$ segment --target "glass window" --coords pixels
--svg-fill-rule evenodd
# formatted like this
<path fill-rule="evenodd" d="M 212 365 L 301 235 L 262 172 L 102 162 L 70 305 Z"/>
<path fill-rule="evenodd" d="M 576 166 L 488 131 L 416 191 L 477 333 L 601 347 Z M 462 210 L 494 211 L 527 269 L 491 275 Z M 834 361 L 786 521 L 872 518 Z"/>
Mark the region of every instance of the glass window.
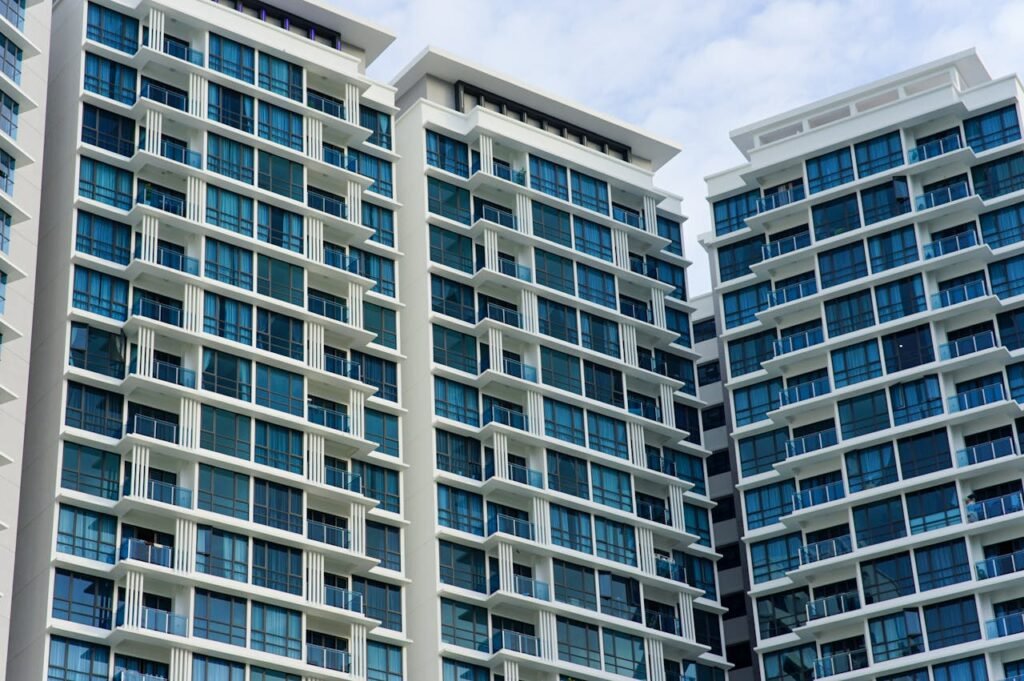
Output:
<path fill-rule="evenodd" d="M 100 95 L 128 105 L 134 104 L 136 97 L 137 73 L 135 69 L 87 52 L 85 58 L 84 89 Z"/>
<path fill-rule="evenodd" d="M 130 54 L 134 54 L 138 51 L 139 41 L 138 20 L 109 8 L 90 2 L 88 6 L 87 17 L 87 38 L 96 41 L 120 51 Z"/>
<path fill-rule="evenodd" d="M 553 562 L 553 575 L 554 597 L 556 601 L 597 611 L 597 600 L 596 583 L 593 569 L 555 558 Z"/>
<path fill-rule="evenodd" d="M 721 236 L 736 231 L 745 227 L 745 218 L 757 213 L 757 202 L 760 198 L 760 193 L 757 189 L 732 197 L 714 202 L 713 209 L 716 236 Z"/>
<path fill-rule="evenodd" d="M 133 173 L 87 157 L 81 157 L 78 191 L 80 196 L 124 210 L 130 210 L 135 198 L 132 191 Z M 0 169 L 0 188 L 10 194 L 13 188 L 13 164 L 8 164 L 7 169 Z"/>
<path fill-rule="evenodd" d="M 1017 203 L 980 215 L 980 221 L 983 240 L 994 249 L 1006 246 L 1024 240 L 1024 203 Z"/>
<path fill-rule="evenodd" d="M 474 375 L 478 374 L 477 351 L 477 341 L 475 337 L 435 324 L 432 326 L 433 344 L 433 361 Z"/>
<path fill-rule="evenodd" d="M 126 157 L 132 156 L 135 151 L 135 120 L 99 108 L 89 104 L 83 104 L 81 139 L 83 143 L 96 146 Z"/>
<path fill-rule="evenodd" d="M 246 643 L 247 631 L 247 600 L 197 588 L 195 594 L 193 625 L 193 636 L 244 647 Z"/>
<path fill-rule="evenodd" d="M 541 382 L 548 385 L 578 394 L 582 394 L 582 377 L 579 358 L 572 355 L 541 346 Z"/>
<path fill-rule="evenodd" d="M 208 171 L 248 184 L 252 184 L 254 169 L 254 151 L 252 147 L 210 132 L 207 137 L 207 157 L 206 162 Z"/>
<path fill-rule="evenodd" d="M 593 500 L 598 503 L 630 512 L 633 510 L 633 498 L 631 477 L 628 473 L 597 464 L 591 463 L 591 476 L 593 484 Z M 584 477 L 582 490 L 583 494 L 578 496 L 586 497 L 586 481 Z"/>
<path fill-rule="evenodd" d="M 935 650 L 981 638 L 977 609 L 973 595 L 962 598 L 923 607 L 929 650 Z"/>
<path fill-rule="evenodd" d="M 121 334 L 117 334 L 74 321 L 71 326 L 69 357 L 69 365 L 120 379 L 124 377 L 125 353 L 125 337 Z"/>
<path fill-rule="evenodd" d="M 204 299 L 204 332 L 247 345 L 252 345 L 252 306 L 224 296 L 206 292 Z"/>
<path fill-rule="evenodd" d="M 1024 257 L 1017 256 L 989 264 L 989 271 L 992 293 L 1001 298 L 1010 298 L 1024 292 Z"/>
<path fill-rule="evenodd" d="M 917 380 L 894 384 L 890 388 L 894 425 L 900 425 L 942 414 L 943 410 L 941 393 L 938 377 L 934 374 Z"/>
<path fill-rule="evenodd" d="M 583 409 L 575 406 L 549 398 L 544 398 L 545 434 L 552 437 L 582 446 L 585 446 Z"/>
<path fill-rule="evenodd" d="M 609 213 L 608 192 L 607 183 L 575 170 L 571 173 L 572 195 L 572 202 L 590 210 L 605 214 Z"/>
<path fill-rule="evenodd" d="M 248 540 L 246 536 L 206 526 L 200 525 L 197 530 L 196 553 L 196 570 L 201 573 L 243 582 L 248 581 L 248 557 L 249 553 Z"/>
<path fill-rule="evenodd" d="M 949 442 L 945 428 L 942 428 L 908 437 L 902 438 L 897 442 L 898 446 L 901 476 L 904 480 L 951 467 Z"/>
<path fill-rule="evenodd" d="M 535 156 L 531 154 L 529 159 L 530 175 L 530 188 L 537 190 L 563 200 L 568 200 L 568 184 L 566 167 Z"/>
<path fill-rule="evenodd" d="M 765 654 L 763 655 L 764 681 L 807 681 L 813 677 L 817 655 L 816 646 L 812 643 Z"/>
<path fill-rule="evenodd" d="M 861 191 L 861 197 L 865 224 L 873 224 L 909 212 L 912 208 L 906 177 L 896 177 L 883 184 Z"/>
<path fill-rule="evenodd" d="M 127 265 L 131 258 L 131 226 L 79 210 L 77 216 L 76 250 L 91 255 L 122 265 Z M 9 228 L 8 218 L 4 218 L 4 227 Z M 7 242 L 2 250 L 8 253 Z M 6 238 L 9 240 L 9 232 Z"/>
<path fill-rule="evenodd" d="M 875 287 L 875 292 L 878 308 L 879 322 L 881 323 L 920 312 L 925 310 L 927 306 L 922 280 L 919 274 Z"/>
<path fill-rule="evenodd" d="M 587 411 L 588 446 L 592 449 L 624 459 L 628 458 L 629 450 L 626 425 L 624 421 L 592 411 Z"/>
<path fill-rule="evenodd" d="M 750 323 L 756 320 L 756 313 L 766 309 L 771 288 L 771 282 L 764 282 L 723 294 L 722 301 L 726 328 L 731 328 Z"/>
<path fill-rule="evenodd" d="M 751 530 L 777 523 L 783 516 L 792 512 L 792 499 L 795 492 L 795 486 L 793 480 L 785 480 L 781 482 L 759 487 L 744 492 L 744 502 L 747 527 Z"/>
<path fill-rule="evenodd" d="M 572 247 L 572 230 L 569 213 L 539 202 L 534 201 L 532 204 L 533 234 L 538 237 L 568 247 Z"/>
<path fill-rule="evenodd" d="M 443 540 L 438 541 L 440 579 L 442 583 L 483 593 L 487 593 L 487 574 L 485 554 L 482 550 L 468 547 Z"/>
<path fill-rule="evenodd" d="M 363 326 L 364 330 L 374 333 L 376 337 L 373 342 L 386 347 L 397 349 L 397 316 L 395 310 L 384 307 L 364 301 L 363 308 Z"/>
<path fill-rule="evenodd" d="M 602 225 L 574 216 L 573 219 L 575 239 L 575 250 L 588 254 L 609 262 L 613 261 L 612 235 L 610 229 Z"/>
<path fill-rule="evenodd" d="M 874 447 L 849 451 L 845 456 L 847 472 L 847 480 L 851 493 L 876 487 L 894 482 L 898 479 L 894 451 L 891 444 L 887 443 Z"/>
<path fill-rule="evenodd" d="M 924 652 L 924 641 L 918 609 L 906 609 L 894 613 L 868 620 L 868 628 L 870 636 L 872 660 L 877 663 Z"/>
<path fill-rule="evenodd" d="M 215 83 L 209 83 L 207 115 L 210 119 L 251 134 L 254 130 L 254 99 L 249 96 Z M 216 35 L 210 34 L 211 46 L 213 46 Z M 211 63 L 214 57 L 211 53 Z"/>
<path fill-rule="evenodd" d="M 893 131 L 856 144 L 855 149 L 858 176 L 863 178 L 903 164 L 903 155 L 899 131 Z"/>
<path fill-rule="evenodd" d="M 806 161 L 808 191 L 812 194 L 852 181 L 854 178 L 853 163 L 849 148 L 842 148 Z"/>
<path fill-rule="evenodd" d="M 538 248 L 534 249 L 535 273 L 536 283 L 571 295 L 575 295 L 575 279 L 573 261 Z"/>
<path fill-rule="evenodd" d="M 556 620 L 556 633 L 558 645 L 558 655 L 560 660 L 597 669 L 601 669 L 601 659 L 599 627 L 560 616 Z"/>
<path fill-rule="evenodd" d="M 882 372 L 882 364 L 877 341 L 874 339 L 833 351 L 831 355 L 833 378 L 836 389 L 881 376 Z"/>
<path fill-rule="evenodd" d="M 964 539 L 956 539 L 951 541 L 920 548 L 914 551 L 919 586 L 922 591 L 939 588 L 971 579 L 971 571 Z"/>
<path fill-rule="evenodd" d="M 784 577 L 787 571 L 799 568 L 799 553 L 803 543 L 799 532 L 763 541 L 751 543 L 750 548 L 750 565 L 754 583 L 763 583 Z"/>
<path fill-rule="evenodd" d="M 438 506 L 438 523 L 443 526 L 448 527 L 480 536 L 484 536 L 483 502 L 482 497 L 478 494 L 439 484 L 437 488 Z"/>
<path fill-rule="evenodd" d="M 109 437 L 121 438 L 123 426 L 123 397 L 119 394 L 69 381 L 67 385 L 67 401 L 65 411 L 65 425 L 85 430 Z"/>
<path fill-rule="evenodd" d="M 579 297 L 601 305 L 615 309 L 617 305 L 615 276 L 611 274 L 577 262 L 577 273 Z"/>
<path fill-rule="evenodd" d="M 613 357 L 620 357 L 619 328 L 617 323 L 582 311 L 580 315 L 582 346 Z"/>
<path fill-rule="evenodd" d="M 761 369 L 761 363 L 774 357 L 774 343 L 776 335 L 774 330 L 770 330 L 728 341 L 729 370 L 730 376 L 734 378 Z"/>
<path fill-rule="evenodd" d="M 828 334 L 832 338 L 859 330 L 874 325 L 874 311 L 870 291 L 866 290 L 824 302 Z"/>
<path fill-rule="evenodd" d="M 111 500 L 118 500 L 120 493 L 120 455 L 69 441 L 63 441 L 62 452 L 61 487 L 74 490 Z"/>
<path fill-rule="evenodd" d="M 742 388 L 738 388 L 733 391 L 733 401 L 735 413 L 736 427 L 748 425 L 767 418 L 768 412 L 779 408 L 779 394 L 783 387 L 781 379 L 773 379 Z"/>
<path fill-rule="evenodd" d="M 367 665 L 367 681 L 403 681 L 403 656 L 401 647 L 376 641 L 368 641 L 366 645 Z"/>
<path fill-rule="evenodd" d="M 209 67 L 224 74 L 249 83 L 253 83 L 255 76 L 255 56 L 253 48 L 211 32 L 209 38 Z"/>
<path fill-rule="evenodd" d="M 816 241 L 821 240 L 860 228 L 861 221 L 857 197 L 856 193 L 812 206 L 812 219 Z"/>
<path fill-rule="evenodd" d="M 213 392 L 244 401 L 251 401 L 251 364 L 250 360 L 217 350 L 203 349 L 202 388 Z"/>
<path fill-rule="evenodd" d="M 53 586 L 52 614 L 54 618 L 105 629 L 110 629 L 112 624 L 113 582 L 107 579 L 78 573 L 59 568 L 55 570 Z"/>
<path fill-rule="evenodd" d="M 850 439 L 854 437 L 879 431 L 890 427 L 889 416 L 889 411 L 884 391 L 876 391 L 871 393 L 839 401 L 838 408 L 841 431 L 843 439 Z"/>
<path fill-rule="evenodd" d="M 935 357 L 929 325 L 923 325 L 899 331 L 883 336 L 882 341 L 885 356 L 886 372 L 893 373 L 934 361 Z"/>
<path fill-rule="evenodd" d="M 253 482 L 253 489 L 252 520 L 257 523 L 299 534 L 303 533 L 303 494 L 301 490 L 284 485 L 256 478 Z"/>
<path fill-rule="evenodd" d="M 249 520 L 249 476 L 244 474 L 210 466 L 202 463 L 199 470 L 198 499 L 198 508 L 243 520 Z"/>
<path fill-rule="evenodd" d="M 821 283 L 822 289 L 842 284 L 863 277 L 867 276 L 867 266 L 862 241 L 819 253 L 818 257 Z"/>
<path fill-rule="evenodd" d="M 472 223 L 469 191 L 431 177 L 427 179 L 428 201 L 428 212 L 468 225 Z"/>
<path fill-rule="evenodd" d="M 261 364 L 256 365 L 256 386 L 255 390 L 256 404 L 297 416 L 302 416 L 304 412 L 304 388 L 302 375 Z"/>
<path fill-rule="evenodd" d="M 401 587 L 361 577 L 353 577 L 352 584 L 354 592 L 362 594 L 364 606 L 365 616 L 381 621 L 381 628 L 402 632 L 402 600 Z"/>
<path fill-rule="evenodd" d="M 593 548 L 591 526 L 591 519 L 589 514 L 552 503 L 550 507 L 551 540 L 554 544 L 585 553 L 593 553 Z"/>
<path fill-rule="evenodd" d="M 738 446 L 742 476 L 753 476 L 773 469 L 773 464 L 786 458 L 786 442 L 789 438 L 788 429 L 782 428 L 739 440 Z"/>
<path fill-rule="evenodd" d="M 442 377 L 434 377 L 434 413 L 439 416 L 451 419 L 475 426 L 480 424 L 478 391 L 474 388 Z"/>
<path fill-rule="evenodd" d="M 984 655 L 933 666 L 934 681 L 988 681 L 987 667 Z"/>
<path fill-rule="evenodd" d="M 392 122 L 390 114 L 378 111 L 360 102 L 359 110 L 360 114 L 360 126 L 369 129 L 373 131 L 370 137 L 367 141 L 371 144 L 387 149 L 392 149 Z"/>
<path fill-rule="evenodd" d="M 475 308 L 473 291 L 471 287 L 432 274 L 431 279 L 432 307 L 433 311 L 450 316 L 468 323 L 475 323 Z"/>
<path fill-rule="evenodd" d="M 603 628 L 604 659 L 605 671 L 637 679 L 646 679 L 646 670 L 643 638 L 626 634 L 607 628 Z"/>
<path fill-rule="evenodd" d="M 109 664 L 110 648 L 104 646 L 51 634 L 49 648 L 47 681 L 106 681 L 110 677 Z"/>
<path fill-rule="evenodd" d="M 253 650 L 262 651 L 295 659 L 302 659 L 302 616 L 301 612 L 261 603 L 253 601 L 251 605 L 252 620 L 250 645 Z"/>
<path fill-rule="evenodd" d="M 362 461 L 352 461 L 353 473 L 359 476 L 362 482 L 364 495 L 380 502 L 379 510 L 401 513 L 400 504 L 399 475 L 397 471 L 386 468 Z"/>
<path fill-rule="evenodd" d="M 904 516 L 902 500 L 899 496 L 864 505 L 853 508 L 853 515 L 856 532 L 857 545 L 862 548 L 868 546 L 889 541 L 907 536 L 906 523 Z"/>
<path fill-rule="evenodd" d="M 983 199 L 987 200 L 1017 191 L 1024 186 L 1024 152 L 1012 155 L 972 167 L 971 174 L 975 192 Z"/>
<path fill-rule="evenodd" d="M 380 561 L 379 567 L 390 570 L 401 571 L 402 564 L 401 541 L 401 529 L 381 523 L 367 521 L 366 526 L 366 549 L 367 555 Z"/>
<path fill-rule="evenodd" d="M 259 137 L 266 139 L 299 151 L 303 151 L 303 116 L 267 102 L 262 101 L 259 104 Z"/>
<path fill-rule="evenodd" d="M 910 525 L 911 534 L 917 534 L 961 523 L 960 504 L 954 483 L 948 484 L 906 494 L 907 512 Z"/>
<path fill-rule="evenodd" d="M 473 273 L 475 269 L 473 254 L 473 241 L 470 237 L 440 228 L 435 225 L 430 225 L 430 260 L 467 273 Z M 537 282 L 546 285 L 550 285 L 541 281 L 542 277 L 539 256 L 543 251 L 537 249 L 538 258 L 537 263 Z M 572 273 L 570 269 L 570 278 Z"/>
<path fill-rule="evenodd" d="M 758 629 L 762 639 L 789 634 L 795 629 L 805 624 L 807 620 L 807 605 L 810 599 L 807 588 L 799 588 L 756 599 Z"/>
<path fill-rule="evenodd" d="M 915 590 L 915 582 L 909 553 L 900 553 L 877 559 L 861 562 L 861 578 L 865 599 L 865 605 L 876 603 L 895 598 L 912 594 Z"/>
<path fill-rule="evenodd" d="M 297 101 L 303 101 L 303 69 L 299 66 L 261 51 L 259 58 L 259 86 L 272 92 Z"/>
<path fill-rule="evenodd" d="M 264 151 L 259 151 L 259 171 L 258 184 L 259 188 L 299 201 L 304 201 L 304 170 L 301 164 Z"/>
<path fill-rule="evenodd" d="M 440 605 L 441 613 L 441 640 L 446 643 L 483 652 L 489 652 L 490 646 L 488 631 L 488 613 L 486 608 L 463 603 L 442 597 Z"/>
<path fill-rule="evenodd" d="M 1011 104 L 1002 108 L 964 120 L 964 127 L 967 143 L 976 153 L 1020 139 L 1021 133 L 1015 104 Z"/>

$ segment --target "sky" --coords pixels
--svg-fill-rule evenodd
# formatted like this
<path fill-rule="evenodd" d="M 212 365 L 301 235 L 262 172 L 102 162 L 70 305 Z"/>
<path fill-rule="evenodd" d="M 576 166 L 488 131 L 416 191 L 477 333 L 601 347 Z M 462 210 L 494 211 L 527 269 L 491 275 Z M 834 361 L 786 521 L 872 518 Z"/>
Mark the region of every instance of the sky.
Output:
<path fill-rule="evenodd" d="M 692 294 L 709 290 L 708 260 L 696 238 L 711 225 L 703 177 L 739 164 L 744 159 L 728 138 L 730 130 L 973 46 L 994 77 L 1024 70 L 1024 0 L 831 0 L 816 2 L 805 0 L 586 0 L 330 0 L 352 15 L 364 17 L 394 32 L 399 38 L 367 71 L 371 77 L 389 81 L 427 45 L 438 47 L 486 67 L 642 127 L 682 145 L 682 153 L 658 172 L 655 184 L 684 197 L 686 253 L 695 264 L 688 274 Z"/>

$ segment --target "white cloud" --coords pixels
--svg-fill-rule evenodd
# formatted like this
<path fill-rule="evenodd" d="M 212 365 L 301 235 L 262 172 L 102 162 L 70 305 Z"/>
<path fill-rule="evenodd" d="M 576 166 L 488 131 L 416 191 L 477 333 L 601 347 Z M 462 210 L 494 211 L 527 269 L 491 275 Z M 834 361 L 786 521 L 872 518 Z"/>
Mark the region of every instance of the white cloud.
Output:
<path fill-rule="evenodd" d="M 395 31 L 399 38 L 371 69 L 371 75 L 388 80 L 426 45 L 431 44 L 647 128 L 682 144 L 685 151 L 659 173 L 658 184 L 685 197 L 687 254 L 696 263 L 689 276 L 693 293 L 708 290 L 708 262 L 695 237 L 710 228 L 703 177 L 743 161 L 728 137 L 729 130 L 974 45 L 996 77 L 1024 68 L 1024 0 L 979 3 L 969 8 L 959 0 L 910 0 L 906 3 L 877 0 L 779 0 L 726 2 L 722 0 L 590 0 L 520 0 L 513 2 L 470 0 L 345 0 L 345 11 L 364 16 Z"/>

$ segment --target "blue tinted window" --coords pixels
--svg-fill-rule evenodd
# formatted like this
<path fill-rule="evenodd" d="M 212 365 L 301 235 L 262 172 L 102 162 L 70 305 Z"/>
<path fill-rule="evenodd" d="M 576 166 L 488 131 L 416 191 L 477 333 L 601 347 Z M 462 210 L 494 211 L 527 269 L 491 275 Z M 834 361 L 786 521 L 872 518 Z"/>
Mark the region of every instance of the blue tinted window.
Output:
<path fill-rule="evenodd" d="M 806 161 L 808 190 L 811 194 L 852 181 L 854 178 L 853 163 L 849 148 L 842 148 Z"/>

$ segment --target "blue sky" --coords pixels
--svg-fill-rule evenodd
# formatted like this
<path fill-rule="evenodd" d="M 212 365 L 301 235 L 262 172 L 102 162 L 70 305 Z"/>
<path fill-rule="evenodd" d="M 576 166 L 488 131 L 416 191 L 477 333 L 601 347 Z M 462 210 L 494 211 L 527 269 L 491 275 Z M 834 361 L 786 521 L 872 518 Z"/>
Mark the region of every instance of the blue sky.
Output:
<path fill-rule="evenodd" d="M 370 76 L 389 80 L 426 45 L 433 45 L 646 128 L 680 143 L 685 151 L 658 174 L 657 184 L 684 196 L 688 256 L 696 263 L 689 276 L 693 293 L 708 289 L 707 262 L 695 236 L 710 228 L 703 176 L 739 164 L 743 159 L 727 137 L 731 129 L 974 45 L 994 77 L 1024 70 L 1024 1 L 963 0 L 834 0 L 830 1 L 656 0 L 330 0 L 352 14 L 366 18 L 395 32 L 399 38 L 370 69 Z"/>

